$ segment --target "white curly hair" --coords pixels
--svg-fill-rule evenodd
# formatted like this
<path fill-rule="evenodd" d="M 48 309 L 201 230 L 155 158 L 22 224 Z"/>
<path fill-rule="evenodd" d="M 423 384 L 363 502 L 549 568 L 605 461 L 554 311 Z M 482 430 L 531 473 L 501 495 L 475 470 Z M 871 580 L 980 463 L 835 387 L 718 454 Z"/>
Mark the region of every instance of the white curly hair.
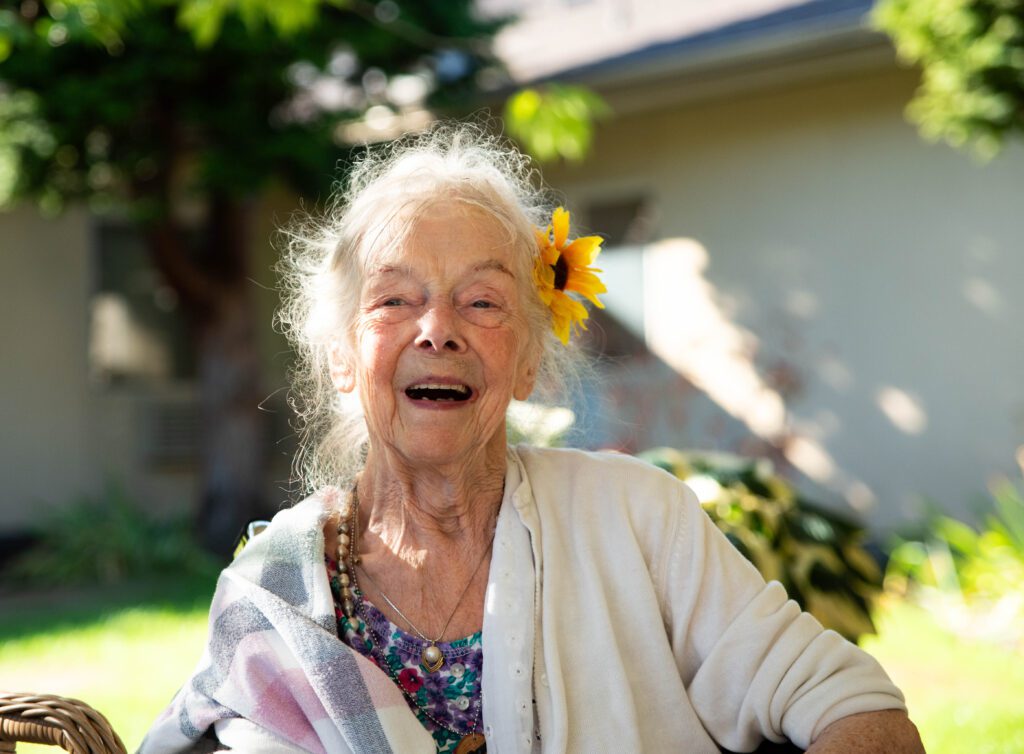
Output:
<path fill-rule="evenodd" d="M 506 230 L 516 255 L 516 278 L 522 283 L 529 343 L 541 353 L 535 394 L 551 402 L 563 401 L 579 383 L 583 362 L 578 347 L 563 345 L 552 332 L 550 315 L 533 286 L 532 270 L 537 251 L 533 228 L 548 225 L 553 202 L 532 162 L 504 140 L 473 124 L 440 124 L 421 134 L 407 136 L 387 145 L 369 148 L 351 167 L 347 180 L 321 214 L 300 216 L 281 232 L 285 247 L 278 267 L 283 299 L 277 315 L 278 326 L 289 339 L 295 351 L 289 402 L 296 414 L 299 445 L 294 464 L 296 494 L 306 494 L 327 485 L 348 485 L 362 466 L 369 436 L 357 396 L 340 394 L 330 376 L 332 358 L 351 363 L 353 340 L 351 334 L 357 313 L 367 250 L 400 245 L 417 218 L 435 203 L 455 201 L 485 211 Z"/>

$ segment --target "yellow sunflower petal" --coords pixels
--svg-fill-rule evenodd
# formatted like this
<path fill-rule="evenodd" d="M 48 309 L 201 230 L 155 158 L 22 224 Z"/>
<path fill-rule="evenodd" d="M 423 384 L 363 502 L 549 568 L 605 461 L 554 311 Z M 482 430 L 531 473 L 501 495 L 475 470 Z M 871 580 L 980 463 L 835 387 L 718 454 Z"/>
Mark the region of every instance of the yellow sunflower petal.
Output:
<path fill-rule="evenodd" d="M 545 288 L 550 289 L 554 288 L 555 273 L 551 266 L 543 263 L 536 266 L 534 270 L 536 282 Z"/>
<path fill-rule="evenodd" d="M 552 224 L 554 232 L 554 245 L 557 249 L 561 250 L 564 246 L 568 238 L 570 219 L 570 213 L 559 206 L 554 212 L 552 218 Z"/>
<path fill-rule="evenodd" d="M 552 328 L 557 337 L 567 346 L 571 329 L 572 317 L 570 311 L 561 305 L 561 294 L 555 292 L 549 305 L 552 315 Z"/>
<path fill-rule="evenodd" d="M 543 263 L 543 259 L 539 257 L 533 271 L 534 280 L 539 296 L 545 305 L 550 305 L 554 290 L 554 270 L 548 265 Z"/>
<path fill-rule="evenodd" d="M 573 327 L 586 328 L 584 322 L 589 315 L 585 307 L 577 301 L 559 291 L 555 291 L 550 307 L 552 312 L 552 324 L 556 335 L 561 339 L 563 343 L 567 344 Z"/>
<path fill-rule="evenodd" d="M 603 239 L 599 236 L 587 236 L 576 239 L 564 249 L 563 254 L 570 265 L 589 266 L 596 258 L 600 252 Z"/>
<path fill-rule="evenodd" d="M 597 296 L 608 291 L 597 275 L 602 270 L 588 266 L 598 257 L 603 239 L 598 236 L 589 236 L 580 238 L 567 245 L 570 227 L 570 213 L 560 206 L 553 212 L 551 224 L 545 229 L 534 228 L 535 236 L 539 252 L 536 258 L 533 276 L 539 297 L 550 310 L 552 327 L 555 335 L 566 345 L 575 330 L 587 330 L 585 322 L 590 314 L 581 301 L 567 294 L 569 290 L 584 297 L 601 309 L 605 307 Z M 555 289 L 555 268 L 561 257 L 567 271 L 564 290 Z"/>
<path fill-rule="evenodd" d="M 574 323 L 577 324 L 584 329 L 587 329 L 584 323 L 589 317 L 589 313 L 583 304 L 573 299 L 567 297 L 572 306 L 572 308 L 574 315 Z"/>
<path fill-rule="evenodd" d="M 573 270 L 570 274 L 565 287 L 566 290 L 572 290 L 577 292 L 584 296 L 599 308 L 604 308 L 604 304 L 596 297 L 599 294 L 607 292 L 607 288 L 599 278 L 587 270 Z"/>
<path fill-rule="evenodd" d="M 560 251 L 552 245 L 549 245 L 541 250 L 541 258 L 546 266 L 554 266 L 558 260 L 560 255 Z"/>
<path fill-rule="evenodd" d="M 555 334 L 561 341 L 564 345 L 568 345 L 570 334 L 570 318 L 566 316 L 558 316 L 553 313 L 552 328 Z"/>

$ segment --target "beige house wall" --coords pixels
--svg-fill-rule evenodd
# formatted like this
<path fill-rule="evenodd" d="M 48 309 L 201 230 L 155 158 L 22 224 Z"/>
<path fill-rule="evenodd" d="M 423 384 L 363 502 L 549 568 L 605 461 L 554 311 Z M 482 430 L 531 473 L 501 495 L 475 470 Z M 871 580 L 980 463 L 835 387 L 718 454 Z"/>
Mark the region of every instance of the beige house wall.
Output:
<path fill-rule="evenodd" d="M 3 356 L 0 362 L 0 471 L 4 489 L 0 501 L 0 534 L 39 525 L 42 514 L 90 495 L 102 494 L 109 480 L 119 483 L 132 498 L 159 513 L 187 510 L 197 503 L 196 463 L 154 464 L 150 456 L 152 426 L 149 421 L 154 406 L 189 406 L 194 402 L 195 386 L 187 381 L 108 385 L 91 377 L 88 365 L 90 300 L 93 293 L 96 255 L 93 219 L 83 210 L 72 210 L 56 218 L 43 217 L 30 207 L 0 213 L 0 249 L 7 273 L 0 278 Z M 296 204 L 294 197 L 272 194 L 254 210 L 251 238 L 255 254 L 251 274 L 258 320 L 262 322 L 260 348 L 265 357 L 266 411 L 277 411 L 267 484 L 269 500 L 283 502 L 290 455 L 284 391 L 287 350 L 282 338 L 273 332 L 271 321 L 277 298 L 272 267 L 276 256 L 268 242 L 275 227 L 286 219 Z"/>
<path fill-rule="evenodd" d="M 901 114 L 915 87 L 914 75 L 893 69 L 611 119 L 600 128 L 594 151 L 583 166 L 546 170 L 548 181 L 564 191 L 571 207 L 644 196 L 653 210 L 653 244 L 648 248 L 645 297 L 647 337 L 655 351 L 690 377 L 703 370 L 706 390 L 728 393 L 728 377 L 706 367 L 729 355 L 745 361 L 757 380 L 745 390 L 771 389 L 780 372 L 792 389 L 780 420 L 768 399 L 741 398 L 733 403 L 755 416 L 747 424 L 765 435 L 787 436 L 791 459 L 837 499 L 845 498 L 865 512 L 874 527 L 894 526 L 920 515 L 924 496 L 966 516 L 993 473 L 1019 474 L 1013 456 L 1024 440 L 1024 300 L 1019 293 L 1024 274 L 1024 151 L 1014 146 L 987 166 L 945 146 L 925 144 Z M 723 330 L 701 338 L 701 322 Z"/>
<path fill-rule="evenodd" d="M 170 397 L 187 398 L 192 388 L 186 385 L 164 385 L 148 387 L 106 386 L 91 379 L 88 360 L 90 301 L 93 290 L 95 252 L 92 221 L 86 211 L 77 208 L 55 218 L 42 217 L 30 206 L 0 213 L 0 235 L 7 272 L 0 281 L 0 294 L 4 303 L 0 409 L 4 429 L 0 441 L 0 470 L 5 486 L 0 505 L 0 532 L 35 527 L 62 506 L 103 492 L 109 479 L 121 485 L 135 499 L 161 512 L 193 505 L 194 477 L 190 470 L 153 470 L 145 464 L 140 410 L 147 402 Z"/>
<path fill-rule="evenodd" d="M 0 427 L 0 464 L 3 489 L 0 505 L 0 526 L 30 521 L 44 509 L 95 484 L 95 470 L 91 462 L 86 351 L 88 280 L 88 239 L 86 215 L 77 211 L 56 219 L 43 220 L 28 209 L 0 214 L 0 248 L 6 273 L 0 277 L 0 298 L 3 302 L 2 332 L 3 356 L 0 360 Z"/>
<path fill-rule="evenodd" d="M 784 438 L 790 458 L 816 492 L 860 507 L 874 527 L 887 528 L 917 517 L 925 495 L 948 510 L 967 515 L 992 473 L 1018 474 L 1013 456 L 1024 440 L 1024 352 L 1019 334 L 1024 308 L 1018 289 L 1024 274 L 1022 199 L 1024 151 L 1013 147 L 985 167 L 944 146 L 928 146 L 901 117 L 916 82 L 911 74 L 890 70 L 613 118 L 601 127 L 591 158 L 582 166 L 546 170 L 550 184 L 564 190 L 570 207 L 644 196 L 653 213 L 653 241 L 646 250 L 644 299 L 648 340 L 653 349 L 752 429 L 770 439 Z M 194 470 L 147 467 L 142 456 L 140 416 L 153 400 L 188 400 L 190 385 L 110 389 L 89 380 L 87 357 L 92 254 L 89 218 L 79 210 L 51 220 L 21 209 L 0 214 L 0 244 L 8 273 L 1 278 L 4 359 L 0 360 L 0 472 L 4 481 L 0 531 L 25 526 L 45 510 L 101 489 L 106 473 L 124 482 L 132 496 L 162 511 L 194 504 Z M 280 409 L 287 351 L 270 329 L 274 255 L 265 240 L 296 203 L 277 196 L 256 211 L 252 242 L 260 248 L 253 273 L 264 330 L 269 404 Z M 279 496 L 288 461 L 285 441 L 275 461 L 269 494 Z M 740 366 L 729 375 L 717 370 L 725 362 Z M 665 428 L 651 442 L 673 441 Z M 786 398 L 780 414 L 771 395 Z"/>

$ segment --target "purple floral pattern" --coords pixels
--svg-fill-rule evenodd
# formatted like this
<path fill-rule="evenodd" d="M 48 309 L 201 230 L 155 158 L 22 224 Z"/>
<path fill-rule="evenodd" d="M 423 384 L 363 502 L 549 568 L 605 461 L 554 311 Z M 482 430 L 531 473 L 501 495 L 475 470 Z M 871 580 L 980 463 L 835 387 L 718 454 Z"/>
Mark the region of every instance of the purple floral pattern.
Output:
<path fill-rule="evenodd" d="M 421 663 L 421 652 L 426 643 L 418 637 L 404 632 L 357 592 L 357 616 L 350 620 L 342 613 L 337 562 L 325 555 L 326 568 L 335 604 L 339 637 L 349 646 L 369 658 L 393 679 L 421 723 L 433 736 L 439 753 L 453 752 L 463 736 L 471 732 L 482 732 L 483 726 L 479 713 L 481 702 L 480 690 L 483 656 L 481 631 L 451 642 L 442 642 L 437 644 L 445 659 L 444 665 L 434 673 L 428 673 Z M 457 734 L 447 728 L 462 732 Z"/>

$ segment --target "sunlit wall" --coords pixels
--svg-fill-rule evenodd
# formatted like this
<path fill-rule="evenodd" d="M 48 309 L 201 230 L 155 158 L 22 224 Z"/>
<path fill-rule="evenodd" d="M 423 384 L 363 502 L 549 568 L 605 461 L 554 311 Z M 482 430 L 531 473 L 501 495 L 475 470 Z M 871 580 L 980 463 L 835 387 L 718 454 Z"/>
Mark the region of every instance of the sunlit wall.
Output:
<path fill-rule="evenodd" d="M 1013 455 L 1024 439 L 1024 359 L 1020 331 L 1024 316 L 1018 281 L 1024 280 L 1023 151 L 1014 146 L 987 166 L 947 147 L 926 145 L 901 115 L 916 82 L 912 74 L 890 68 L 707 98 L 684 105 L 618 115 L 600 128 L 593 155 L 585 164 L 548 171 L 547 175 L 584 217 L 588 207 L 631 202 L 644 205 L 650 227 L 644 258 L 644 283 L 626 282 L 629 296 L 644 299 L 643 327 L 650 348 L 757 435 L 777 444 L 809 485 L 866 513 L 874 527 L 897 525 L 922 514 L 925 499 L 969 517 L 991 474 L 1018 474 Z M 679 426 L 680 442 L 694 443 L 693 430 Z M 592 216 L 590 230 L 600 232 L 601 216 Z"/>

